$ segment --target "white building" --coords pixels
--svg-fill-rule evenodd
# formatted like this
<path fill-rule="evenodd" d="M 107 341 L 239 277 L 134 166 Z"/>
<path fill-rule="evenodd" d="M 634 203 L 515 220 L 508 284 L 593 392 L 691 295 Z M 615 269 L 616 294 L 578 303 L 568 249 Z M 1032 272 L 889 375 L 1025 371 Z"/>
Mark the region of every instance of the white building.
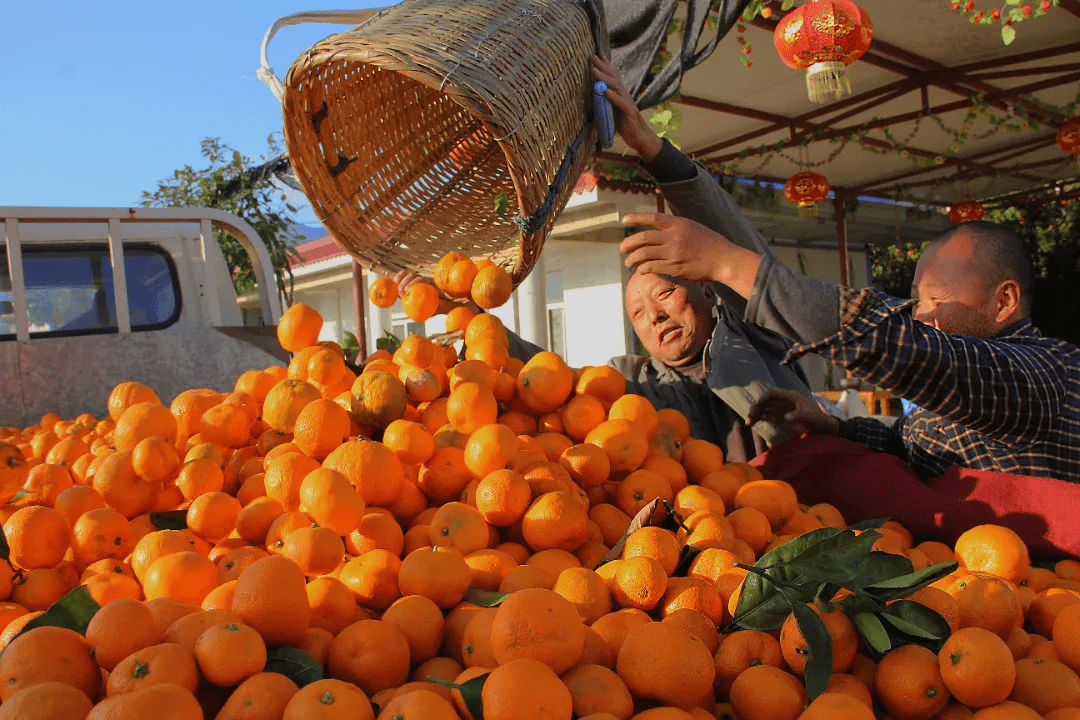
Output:
<path fill-rule="evenodd" d="M 624 289 L 628 276 L 617 248 L 625 233 L 620 219 L 627 213 L 656 210 L 655 196 L 593 187 L 573 195 L 553 229 L 532 275 L 516 290 L 508 303 L 494 311 L 509 329 L 562 355 L 572 367 L 605 364 L 611 357 L 642 351 L 625 312 Z M 294 269 L 294 299 L 316 308 L 326 319 L 321 339 L 341 341 L 345 331 L 356 332 L 352 259 L 328 237 L 305 243 L 298 248 L 305 262 Z M 747 211 L 748 217 L 763 231 L 783 263 L 822 280 L 839 283 L 841 279 L 832 213 L 824 206 L 821 219 L 797 218 L 793 206 L 770 212 Z M 861 287 L 868 285 L 868 266 L 865 242 L 858 237 L 877 236 L 899 216 L 896 206 L 865 206 L 848 219 L 850 285 Z M 366 270 L 362 272 L 367 329 L 367 352 L 374 352 L 376 339 L 388 331 L 401 338 L 410 333 L 436 334 L 445 331 L 443 315 L 421 324 L 409 320 L 398 305 L 383 311 L 367 301 L 367 285 L 373 277 Z M 842 373 L 815 356 L 802 361 L 815 390 L 833 387 Z M 532 328 L 529 309 L 546 309 L 546 327 Z M 933 230 L 908 223 L 905 239 Z M 544 277 L 542 287 L 532 279 Z"/>

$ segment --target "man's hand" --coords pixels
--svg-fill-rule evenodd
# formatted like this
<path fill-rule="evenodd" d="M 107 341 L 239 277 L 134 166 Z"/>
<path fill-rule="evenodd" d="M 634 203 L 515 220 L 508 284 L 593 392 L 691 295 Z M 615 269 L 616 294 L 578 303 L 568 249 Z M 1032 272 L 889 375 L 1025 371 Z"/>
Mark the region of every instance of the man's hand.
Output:
<path fill-rule="evenodd" d="M 399 296 L 404 294 L 409 287 L 420 282 L 433 284 L 433 281 L 418 274 L 407 270 L 401 270 L 393 277 L 393 281 L 398 285 L 399 291 Z M 462 304 L 467 304 L 477 313 L 482 311 L 469 300 L 455 300 L 448 297 L 440 289 L 439 294 L 440 301 L 436 314 L 445 314 L 455 307 Z"/>
<path fill-rule="evenodd" d="M 721 282 L 744 297 L 749 297 L 761 260 L 759 255 L 736 245 L 720 234 L 692 220 L 659 213 L 636 213 L 626 215 L 622 222 L 629 227 L 654 227 L 632 235 L 621 241 L 620 250 L 626 256 L 625 265 L 636 268 L 639 272 L 662 274 L 689 281 Z"/>
<path fill-rule="evenodd" d="M 809 433 L 836 435 L 839 431 L 839 419 L 827 414 L 811 399 L 796 391 L 773 388 L 749 409 L 748 418 L 751 423 L 763 420 L 780 426 L 794 435 Z"/>
<path fill-rule="evenodd" d="M 607 84 L 608 88 L 606 96 L 611 102 L 615 111 L 616 130 L 625 143 L 644 161 L 650 161 L 659 153 L 663 145 L 663 141 L 649 125 L 641 113 L 629 92 L 623 84 L 614 65 L 603 55 L 593 56 L 593 76 Z"/>

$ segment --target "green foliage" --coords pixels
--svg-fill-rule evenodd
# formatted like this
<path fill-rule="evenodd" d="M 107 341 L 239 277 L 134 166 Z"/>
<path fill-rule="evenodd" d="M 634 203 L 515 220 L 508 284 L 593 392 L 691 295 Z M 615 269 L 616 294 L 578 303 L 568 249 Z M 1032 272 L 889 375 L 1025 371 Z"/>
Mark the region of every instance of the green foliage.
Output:
<path fill-rule="evenodd" d="M 340 343 L 345 353 L 345 358 L 347 362 L 354 363 L 360 351 L 360 346 L 357 337 L 351 332 L 345 330 L 341 343 Z"/>
<path fill-rule="evenodd" d="M 376 340 L 376 346 L 378 350 L 385 350 L 391 354 L 393 354 L 401 344 L 401 340 L 395 335 L 389 331 L 386 331 L 383 337 Z"/>
<path fill-rule="evenodd" d="M 267 654 L 267 661 L 263 672 L 276 672 L 289 678 L 301 688 L 309 684 L 324 679 L 323 666 L 309 654 L 294 647 L 282 647 L 269 650 Z"/>
<path fill-rule="evenodd" d="M 89 623 L 101 606 L 94 600 L 85 586 L 81 585 L 66 594 L 54 603 L 42 614 L 28 622 L 19 633 L 20 635 L 35 628 L 49 626 L 66 628 L 84 635 Z"/>
<path fill-rule="evenodd" d="M 159 181 L 157 190 L 143 193 L 141 204 L 147 207 L 199 206 L 217 208 L 239 216 L 248 222 L 266 245 L 273 265 L 279 291 L 285 298 L 287 305 L 292 303 L 292 274 L 289 261 L 298 259 L 299 255 L 294 246 L 298 237 L 290 231 L 296 209 L 288 203 L 269 172 L 258 172 L 259 168 L 251 159 L 234 150 L 217 138 L 205 138 L 201 144 L 201 155 L 209 165 L 194 169 L 190 164 L 174 171 L 172 177 Z M 256 280 L 250 259 L 244 249 L 231 235 L 215 228 L 215 233 L 238 294 L 253 291 Z M 267 156 L 272 157 L 282 154 L 275 136 L 268 136 Z"/>
<path fill-rule="evenodd" d="M 853 623 L 867 645 L 878 657 L 899 644 L 920 644 L 937 652 L 950 633 L 949 625 L 938 613 L 921 604 L 902 599 L 953 571 L 957 563 L 940 563 L 916 572 L 907 557 L 872 550 L 880 534 L 873 529 L 884 523 L 884 519 L 861 524 L 859 535 L 853 529 L 821 528 L 795 538 L 763 555 L 754 566 L 738 565 L 748 570 L 733 621 L 734 626 L 767 632 L 779 629 L 792 614 L 810 650 L 805 674 L 808 694 L 812 700 L 823 691 L 831 679 L 832 641 L 821 619 L 809 606 L 814 605 L 825 614 L 841 608 Z M 843 588 L 850 592 L 838 602 L 833 600 Z"/>
<path fill-rule="evenodd" d="M 907 242 L 891 245 L 870 245 L 869 250 L 871 269 L 871 285 L 895 297 L 905 298 L 910 296 L 917 260 L 929 243 L 925 242 Z"/>

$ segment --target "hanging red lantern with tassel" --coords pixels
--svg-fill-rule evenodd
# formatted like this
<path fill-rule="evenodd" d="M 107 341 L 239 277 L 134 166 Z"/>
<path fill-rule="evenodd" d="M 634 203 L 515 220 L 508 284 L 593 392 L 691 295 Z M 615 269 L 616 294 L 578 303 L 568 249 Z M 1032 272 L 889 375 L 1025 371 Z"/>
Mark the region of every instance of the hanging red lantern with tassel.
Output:
<path fill-rule="evenodd" d="M 817 203 L 827 198 L 831 188 L 829 181 L 825 176 L 807 170 L 803 170 L 789 178 L 784 184 L 784 195 L 787 200 L 798 205 L 798 216 L 803 217 L 818 217 L 819 212 Z"/>
<path fill-rule="evenodd" d="M 825 103 L 831 94 L 838 100 L 846 93 L 852 93 L 846 67 L 861 57 L 870 47 L 873 35 L 871 19 L 860 7 L 850 0 L 808 0 L 805 4 L 793 10 L 779 22 L 774 32 L 774 44 L 783 62 L 791 68 L 806 70 L 806 79 L 809 98 L 813 103 Z"/>
<path fill-rule="evenodd" d="M 950 221 L 956 224 L 980 220 L 985 216 L 985 208 L 980 202 L 972 200 L 966 200 L 951 206 L 949 213 L 949 217 Z"/>
<path fill-rule="evenodd" d="M 1079 116 L 1068 121 L 1061 126 L 1057 134 L 1057 145 L 1065 152 L 1074 155 L 1080 167 L 1080 116 Z"/>

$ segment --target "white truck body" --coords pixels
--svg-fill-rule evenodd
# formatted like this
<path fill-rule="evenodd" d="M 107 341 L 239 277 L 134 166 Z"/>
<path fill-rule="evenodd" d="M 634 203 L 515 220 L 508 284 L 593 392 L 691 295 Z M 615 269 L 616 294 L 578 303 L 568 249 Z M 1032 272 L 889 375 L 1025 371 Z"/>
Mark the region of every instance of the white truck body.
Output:
<path fill-rule="evenodd" d="M 118 383 L 132 379 L 152 387 L 166 405 L 182 390 L 199 387 L 228 391 L 243 371 L 283 363 L 288 358 L 277 345 L 273 329 L 282 312 L 269 255 L 257 233 L 241 218 L 210 208 L 60 208 L 0 207 L 5 243 L 0 248 L 0 425 L 31 426 L 47 411 L 70 419 L 84 412 L 106 416 L 108 393 Z M 248 253 L 257 278 L 261 317 L 245 326 L 225 259 L 211 229 L 221 228 L 237 239 Z"/>

